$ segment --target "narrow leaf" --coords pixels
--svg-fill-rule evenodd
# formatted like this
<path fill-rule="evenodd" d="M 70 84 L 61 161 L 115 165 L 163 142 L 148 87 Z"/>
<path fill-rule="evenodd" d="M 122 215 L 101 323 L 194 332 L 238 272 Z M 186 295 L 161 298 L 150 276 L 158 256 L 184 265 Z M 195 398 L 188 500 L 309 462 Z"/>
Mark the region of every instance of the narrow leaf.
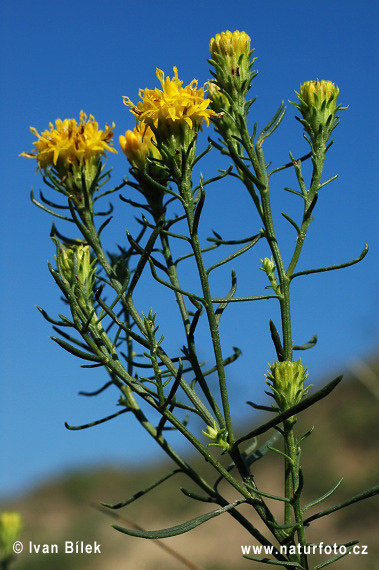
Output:
<path fill-rule="evenodd" d="M 309 503 L 303 507 L 303 512 L 308 509 L 318 504 L 329 497 L 335 490 L 339 487 L 343 480 L 343 478 L 341 478 L 333 488 L 328 491 L 323 495 L 310 503 Z"/>
<path fill-rule="evenodd" d="M 299 403 L 287 410 L 281 413 L 276 417 L 249 433 L 241 437 L 236 441 L 235 445 L 238 445 L 242 442 L 264 433 L 273 427 L 277 427 L 281 422 L 290 417 L 311 406 L 311 405 L 327 396 L 340 382 L 344 376 L 340 375 L 320 390 L 310 396 L 305 398 Z"/>
<path fill-rule="evenodd" d="M 277 355 L 278 361 L 281 362 L 284 360 L 284 350 L 281 341 L 280 336 L 277 330 L 275 325 L 271 319 L 270 321 L 270 331 Z"/>
<path fill-rule="evenodd" d="M 149 539 L 158 539 L 176 536 L 187 532 L 215 517 L 220 515 L 234 508 L 245 501 L 245 499 L 240 499 L 233 503 L 190 520 L 184 523 L 168 528 L 155 531 L 150 531 L 134 530 L 121 527 L 117 525 L 113 525 L 114 529 L 131 536 Z"/>
<path fill-rule="evenodd" d="M 281 212 L 281 214 L 295 229 L 298 235 L 299 233 L 300 235 L 300 229 L 299 227 L 296 223 L 290 216 L 283 212 Z"/>
<path fill-rule="evenodd" d="M 329 565 L 334 563 L 336 561 L 351 553 L 353 549 L 353 547 L 347 549 L 345 553 L 340 554 L 329 559 L 324 562 L 314 566 L 312 570 L 320 570 L 325 567 Z M 356 544 L 360 541 L 355 541 L 354 544 Z"/>
<path fill-rule="evenodd" d="M 308 342 L 302 345 L 297 345 L 293 346 L 293 350 L 307 350 L 314 347 L 316 345 L 318 338 L 316 334 L 308 341 Z"/>
<path fill-rule="evenodd" d="M 144 489 L 136 493 L 124 501 L 114 504 L 112 504 L 101 502 L 102 506 L 112 509 L 119 509 L 128 505 L 157 487 L 164 482 L 177 473 L 181 472 L 181 469 L 175 469 L 162 477 Z"/>
<path fill-rule="evenodd" d="M 302 568 L 301 564 L 296 562 L 280 561 L 270 559 L 266 558 L 263 558 L 251 555 L 243 555 L 243 557 L 250 560 L 267 564 L 275 565 L 285 567 L 287 568 L 288 566 Z"/>
<path fill-rule="evenodd" d="M 131 410 L 126 408 L 111 415 L 106 417 L 99 420 L 78 426 L 72 426 L 65 422 L 65 427 L 69 430 L 81 430 L 89 428 L 106 422 L 122 414 L 130 411 Z"/>
<path fill-rule="evenodd" d="M 344 502 L 320 512 L 313 515 L 304 521 L 304 526 L 309 525 L 310 522 L 317 519 L 330 514 L 357 502 L 371 497 L 375 495 L 379 494 L 379 485 L 376 486 L 345 501 Z"/>
<path fill-rule="evenodd" d="M 99 362 L 103 363 L 106 356 L 99 356 L 86 352 L 80 350 L 74 347 L 70 344 L 59 338 L 51 336 L 50 338 L 67 351 L 76 356 L 83 359 L 95 362 Z"/>

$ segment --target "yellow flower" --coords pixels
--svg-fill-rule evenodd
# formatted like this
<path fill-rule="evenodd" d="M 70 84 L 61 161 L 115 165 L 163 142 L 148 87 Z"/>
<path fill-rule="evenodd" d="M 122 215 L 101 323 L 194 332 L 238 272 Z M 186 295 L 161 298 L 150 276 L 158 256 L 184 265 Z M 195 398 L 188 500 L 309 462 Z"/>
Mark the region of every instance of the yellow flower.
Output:
<path fill-rule="evenodd" d="M 137 168 L 142 169 L 146 163 L 146 156 L 150 156 L 154 158 L 160 159 L 161 155 L 152 141 L 153 133 L 148 126 L 144 131 L 137 127 L 133 131 L 129 130 L 125 131 L 125 136 L 119 136 L 119 143 L 122 150 L 132 166 Z"/>
<path fill-rule="evenodd" d="M 204 121 L 209 126 L 209 120 L 213 115 L 213 111 L 208 108 L 210 100 L 205 98 L 205 87 L 197 88 L 198 82 L 195 78 L 188 86 L 183 87 L 183 81 L 179 80 L 178 75 L 178 70 L 174 66 L 174 78 L 165 77 L 163 70 L 157 69 L 156 74 L 161 84 L 162 89 L 140 89 L 139 94 L 141 101 L 138 102 L 137 106 L 132 103 L 129 98 L 124 96 L 123 99 L 125 105 L 131 107 L 131 111 L 136 117 L 139 124 L 143 127 L 148 126 L 154 130 L 167 123 L 172 124 L 177 122 L 186 124 L 191 129 L 201 129 Z"/>
<path fill-rule="evenodd" d="M 66 168 L 70 165 L 76 166 L 81 165 L 85 165 L 86 161 L 93 159 L 98 159 L 101 155 L 105 156 L 105 151 L 118 152 L 109 145 L 113 137 L 114 124 L 105 126 L 105 130 L 99 130 L 99 125 L 91 114 L 87 121 L 87 115 L 81 110 L 79 124 L 75 119 L 55 120 L 55 126 L 50 122 L 49 129 L 39 134 L 35 127 L 30 127 L 31 132 L 39 139 L 34 144 L 35 148 L 35 152 L 25 152 L 19 155 L 28 158 L 36 158 L 38 162 L 38 169 L 44 169 L 53 166 L 60 170 L 59 166 L 64 164 Z"/>

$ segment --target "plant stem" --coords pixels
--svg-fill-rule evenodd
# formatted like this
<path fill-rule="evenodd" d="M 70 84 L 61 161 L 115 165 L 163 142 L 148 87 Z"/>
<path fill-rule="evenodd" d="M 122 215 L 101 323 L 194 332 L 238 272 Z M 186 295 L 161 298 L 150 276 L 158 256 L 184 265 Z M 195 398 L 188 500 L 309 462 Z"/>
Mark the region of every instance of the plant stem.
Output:
<path fill-rule="evenodd" d="M 162 252 L 165 259 L 169 278 L 171 283 L 175 288 L 175 295 L 179 308 L 187 339 L 187 345 L 192 366 L 195 374 L 207 400 L 216 416 L 219 423 L 223 424 L 223 417 L 215 400 L 204 378 L 197 358 L 195 344 L 193 336 L 190 333 L 191 326 L 190 325 L 189 315 L 182 294 L 177 290 L 180 289 L 180 284 L 176 267 L 173 261 L 170 248 L 168 235 L 164 232 L 160 232 L 160 237 L 162 245 Z"/>
<path fill-rule="evenodd" d="M 194 201 L 191 190 L 191 181 L 189 176 L 182 179 L 180 183 L 180 191 L 182 196 L 188 197 L 184 204 L 190 235 L 191 244 L 199 274 L 205 305 L 216 363 L 223 411 L 224 416 L 219 418 L 222 422 L 221 429 L 226 428 L 227 432 L 228 441 L 231 445 L 234 441 L 233 430 L 229 402 L 221 344 L 218 326 L 213 305 L 207 273 L 205 267 L 198 235 L 197 228 L 194 228 Z"/>
<path fill-rule="evenodd" d="M 286 456 L 285 463 L 285 491 L 286 497 L 290 499 L 291 503 L 285 503 L 285 524 L 291 524 L 292 520 L 291 505 L 293 511 L 297 532 L 298 543 L 301 547 L 301 551 L 297 556 L 298 560 L 302 565 L 302 570 L 308 570 L 307 556 L 304 552 L 304 547 L 306 543 L 303 520 L 303 515 L 300 502 L 300 493 L 299 484 L 300 486 L 299 469 L 300 449 L 295 439 L 294 432 L 295 418 L 291 418 L 284 422 L 284 432 L 285 452 Z"/>

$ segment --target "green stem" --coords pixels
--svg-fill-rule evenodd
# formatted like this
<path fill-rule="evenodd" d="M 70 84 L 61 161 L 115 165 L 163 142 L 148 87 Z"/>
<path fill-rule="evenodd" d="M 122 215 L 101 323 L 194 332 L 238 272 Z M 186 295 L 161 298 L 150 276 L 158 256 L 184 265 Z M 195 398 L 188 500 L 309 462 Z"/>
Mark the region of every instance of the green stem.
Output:
<path fill-rule="evenodd" d="M 323 146 L 312 148 L 313 170 L 309 192 L 304 197 L 304 205 L 303 218 L 299 233 L 298 233 L 296 246 L 291 260 L 287 270 L 287 277 L 291 277 L 295 269 L 300 256 L 305 239 L 309 226 L 313 219 L 311 215 L 316 202 L 318 191 L 320 187 L 320 184 L 326 153 L 324 144 Z M 295 170 L 298 181 L 303 194 L 305 192 L 303 179 L 300 164 L 295 164 Z"/>
<path fill-rule="evenodd" d="M 179 308 L 187 339 L 187 344 L 192 367 L 207 400 L 216 416 L 219 423 L 223 423 L 223 417 L 215 400 L 204 378 L 197 358 L 194 338 L 190 333 L 190 328 L 191 330 L 189 315 L 182 294 L 177 290 L 181 289 L 176 267 L 173 261 L 169 244 L 169 239 L 166 232 L 160 232 L 160 237 L 162 245 L 162 252 L 165 259 L 169 278 L 171 283 L 175 288 L 175 295 Z"/>
<path fill-rule="evenodd" d="M 285 524 L 291 524 L 292 520 L 292 509 L 297 529 L 297 535 L 298 543 L 301 547 L 301 553 L 296 555 L 297 559 L 302 565 L 302 570 L 308 570 L 308 563 L 306 554 L 304 552 L 304 547 L 306 543 L 303 520 L 303 513 L 301 508 L 300 499 L 301 494 L 299 490 L 300 479 L 299 474 L 299 467 L 300 449 L 294 437 L 294 432 L 295 418 L 291 418 L 284 422 L 284 432 L 285 452 L 286 456 L 285 463 L 285 494 L 286 498 L 290 499 L 290 503 L 285 502 Z"/>
<path fill-rule="evenodd" d="M 281 295 L 278 297 L 280 305 L 282 326 L 284 360 L 292 361 L 292 342 L 291 321 L 290 298 L 290 281 L 286 272 L 276 236 L 273 220 L 270 197 L 269 186 L 269 179 L 263 153 L 262 145 L 263 141 L 258 141 L 255 150 L 250 140 L 245 121 L 242 138 L 246 149 L 248 149 L 248 153 L 257 177 L 261 181 L 262 187 L 259 189 L 261 198 L 261 207 L 258 211 L 264 224 L 266 238 L 276 265 L 279 279 Z"/>
<path fill-rule="evenodd" d="M 191 180 L 183 177 L 180 184 L 180 191 L 182 196 L 188 197 L 184 204 L 189 229 L 192 248 L 200 279 L 211 337 L 217 369 L 223 412 L 224 416 L 218 418 L 222 423 L 219 428 L 223 429 L 226 428 L 228 435 L 228 441 L 231 445 L 234 441 L 233 429 L 231 417 L 225 372 L 224 363 L 218 326 L 212 300 L 208 278 L 203 259 L 202 252 L 197 231 L 194 227 L 194 202 L 191 190 Z"/>

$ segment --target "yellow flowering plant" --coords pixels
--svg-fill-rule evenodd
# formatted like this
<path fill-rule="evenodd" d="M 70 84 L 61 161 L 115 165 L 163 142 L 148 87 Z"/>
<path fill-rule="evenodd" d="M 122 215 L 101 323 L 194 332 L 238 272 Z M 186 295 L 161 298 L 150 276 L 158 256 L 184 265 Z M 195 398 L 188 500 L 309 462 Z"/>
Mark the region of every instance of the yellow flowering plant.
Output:
<path fill-rule="evenodd" d="M 300 435 L 296 432 L 298 415 L 326 396 L 341 382 L 341 375 L 317 391 L 303 385 L 309 373 L 294 353 L 315 347 L 317 336 L 301 346 L 293 343 L 291 304 L 292 281 L 303 276 L 342 269 L 360 262 L 367 255 L 367 245 L 356 259 L 335 265 L 298 271 L 297 266 L 310 223 L 314 218 L 319 190 L 334 179 L 321 180 L 332 131 L 338 123 L 338 88 L 329 81 L 308 81 L 301 86 L 296 105 L 311 152 L 277 168 L 272 168 L 263 153 L 263 143 L 282 123 L 285 113 L 284 102 L 260 132 L 256 121 L 252 133 L 247 122 L 254 100 L 247 97 L 255 75 L 250 38 L 245 32 L 225 31 L 210 40 L 212 80 L 201 88 L 195 79 L 185 87 L 175 66 L 172 79 L 157 69 L 160 87 L 141 89 L 137 105 L 125 96 L 124 100 L 137 124 L 118 139 L 129 166 L 131 176 L 114 189 L 97 193 L 111 174 L 102 174 L 105 152 L 116 152 L 111 145 L 114 125 L 100 129 L 92 116 L 81 114 L 79 123 L 72 119 L 59 120 L 40 135 L 34 128 L 35 152 L 22 155 L 35 158 L 49 186 L 66 196 L 67 216 L 42 196 L 35 204 L 79 232 L 81 241 L 61 235 L 54 226 L 57 269 L 48 266 L 72 313 L 55 319 L 39 309 L 60 336 L 52 339 L 66 350 L 87 363 L 83 366 L 102 368 L 107 379 L 100 392 L 112 386 L 119 390 L 118 412 L 82 426 L 65 425 L 69 429 L 86 429 L 127 412 L 156 442 L 176 467 L 166 476 L 118 504 L 101 503 L 104 509 L 118 509 L 157 488 L 163 481 L 181 472 L 197 490 L 180 489 L 187 497 L 214 505 L 204 514 L 161 530 L 141 530 L 114 525 L 118 531 L 138 538 L 159 539 L 182 534 L 226 512 L 272 554 L 266 557 L 245 554 L 246 559 L 290 569 L 310 570 L 312 564 L 306 534 L 312 521 L 378 493 L 378 487 L 358 494 L 331 509 L 323 509 L 306 518 L 306 509 L 315 508 L 338 487 L 304 506 L 302 497 L 303 476 L 299 460 L 301 442 L 311 434 Z M 227 368 L 241 356 L 241 349 L 234 347 L 228 354 L 222 341 L 224 311 L 232 312 L 233 304 L 256 302 L 265 300 L 280 306 L 280 327 L 270 319 L 270 331 L 277 360 L 268 367 L 267 380 L 273 405 L 248 404 L 272 415 L 258 427 L 239 433 L 238 414 L 232 408 L 230 395 L 234 388 Z M 240 182 L 255 207 L 261 228 L 253 235 L 237 240 L 225 240 L 216 232 L 205 245 L 198 231 L 205 225 L 204 203 L 212 198 L 206 186 L 231 175 Z M 300 220 L 282 213 L 296 235 L 289 263 L 285 263 L 272 212 L 270 187 L 273 175 L 291 168 L 298 189 L 285 188 L 302 201 Z M 133 236 L 127 227 L 127 243 L 115 253 L 106 253 L 101 235 L 111 222 L 110 212 L 97 211 L 97 200 L 124 187 L 138 191 L 143 198 L 137 203 L 131 194 L 119 196 L 130 212 L 137 211 L 141 232 Z M 222 296 L 215 295 L 213 276 L 226 265 L 250 252 L 258 242 L 268 252 L 260 261 L 256 255 L 256 274 L 262 269 L 269 281 L 268 290 L 250 291 L 247 296 L 236 297 L 237 282 L 234 270 Z M 166 312 L 143 308 L 137 293 L 143 277 L 151 287 L 164 288 L 172 297 L 182 331 L 183 346 L 179 352 L 172 351 L 165 337 L 172 326 Z M 282 494 L 275 494 L 255 482 L 253 465 L 268 453 L 276 454 L 283 463 L 284 482 Z M 220 151 L 233 164 L 211 179 L 195 181 L 194 166 L 204 154 Z M 177 451 L 170 435 L 176 429 L 213 471 L 203 473 Z M 199 155 L 196 142 L 204 127 L 213 126 L 218 137 Z M 212 350 L 209 365 L 200 361 L 199 352 L 204 352 L 200 328 L 206 329 Z M 345 543 L 340 554 L 312 567 L 318 570 L 350 553 L 356 541 Z M 182 267 L 189 262 L 198 279 L 195 287 Z M 312 171 L 308 184 L 301 163 L 310 158 Z M 282 512 L 271 507 L 272 501 L 284 506 Z M 100 225 L 98 215 L 107 217 Z M 266 435 L 274 427 L 274 437 Z"/>

